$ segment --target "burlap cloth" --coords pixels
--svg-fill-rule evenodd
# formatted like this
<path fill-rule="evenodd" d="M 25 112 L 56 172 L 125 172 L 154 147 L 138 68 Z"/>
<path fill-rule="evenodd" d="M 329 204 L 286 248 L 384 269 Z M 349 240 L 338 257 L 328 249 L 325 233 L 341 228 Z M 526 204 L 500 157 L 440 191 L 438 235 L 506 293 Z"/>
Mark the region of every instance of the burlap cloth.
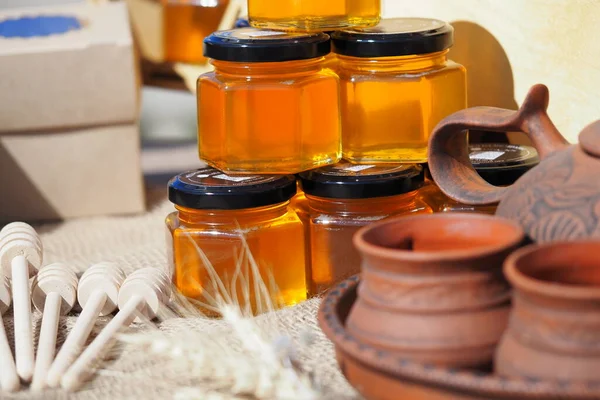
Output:
<path fill-rule="evenodd" d="M 147 266 L 161 268 L 166 268 L 166 255 L 164 218 L 172 209 L 172 205 L 163 198 L 163 191 L 150 192 L 149 211 L 144 215 L 125 217 L 108 217 L 81 219 L 37 227 L 42 237 L 44 248 L 44 263 L 61 262 L 67 263 L 80 272 L 96 262 L 111 261 L 119 263 L 127 272 Z M 37 393 L 26 389 L 14 394 L 1 393 L 0 398 L 79 399 L 153 399 L 186 398 L 179 390 L 184 387 L 209 387 L 215 383 L 208 378 L 199 379 L 193 372 L 151 352 L 130 350 L 127 345 L 119 347 L 105 362 L 103 370 L 98 373 L 91 382 L 78 392 L 69 394 L 61 390 L 47 390 Z M 353 399 L 357 396 L 338 370 L 332 346 L 319 329 L 316 319 L 319 300 L 315 299 L 291 308 L 279 311 L 268 319 L 277 321 L 270 327 L 298 342 L 308 330 L 313 339 L 311 345 L 300 345 L 296 347 L 298 361 L 303 369 L 312 372 L 321 388 L 322 397 L 329 399 Z M 200 318 L 172 318 L 157 323 L 158 329 L 170 335 L 192 332 L 205 338 L 216 337 L 226 341 L 233 332 L 221 322 Z M 71 315 L 62 319 L 59 331 L 58 347 L 62 342 L 76 320 L 77 310 Z M 11 309 L 4 318 L 9 341 L 13 342 Z M 39 333 L 40 314 L 35 312 L 35 334 Z M 149 329 L 145 326 L 138 325 L 130 328 L 130 332 Z M 225 392 L 221 398 L 232 397 Z M 98 323 L 99 329 L 106 320 Z M 232 347 L 236 340 L 232 337 Z"/>

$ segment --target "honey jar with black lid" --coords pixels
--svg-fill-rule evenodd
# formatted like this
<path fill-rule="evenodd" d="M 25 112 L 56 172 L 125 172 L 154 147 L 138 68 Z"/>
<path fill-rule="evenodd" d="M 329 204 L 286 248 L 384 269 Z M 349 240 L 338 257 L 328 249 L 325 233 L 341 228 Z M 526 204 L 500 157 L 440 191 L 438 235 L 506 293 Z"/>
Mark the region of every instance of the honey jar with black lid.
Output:
<path fill-rule="evenodd" d="M 470 144 L 469 149 L 471 163 L 480 176 L 493 186 L 510 186 L 529 170 L 539 164 L 540 159 L 536 149 L 530 146 L 514 144 L 494 143 L 485 143 L 481 144 Z M 427 184 L 421 193 L 423 197 L 436 212 L 477 212 L 495 215 L 497 204 L 483 205 L 468 205 L 454 201 L 441 192 L 432 180 L 427 179 Z"/>
<path fill-rule="evenodd" d="M 352 244 L 352 237 L 357 230 L 370 223 L 390 217 L 426 213 L 432 213 L 431 207 L 421 199 L 419 192 L 424 184 L 424 170 L 420 165 L 407 164 L 358 165 L 343 162 L 335 165 L 321 168 L 300 174 L 301 184 L 307 200 L 308 226 L 308 240 L 310 244 L 310 270 L 307 276 L 309 295 L 317 295 L 340 281 L 360 272 L 360 257 Z"/>
<path fill-rule="evenodd" d="M 168 215 L 166 221 L 169 245 L 169 257 L 173 274 L 173 283 L 184 296 L 205 304 L 220 295 L 216 282 L 220 281 L 224 287 L 229 289 L 227 294 L 243 307 L 250 307 L 256 313 L 267 311 L 271 306 L 278 307 L 295 304 L 306 299 L 304 230 L 300 219 L 290 207 L 290 200 L 296 192 L 296 181 L 293 175 L 247 175 L 231 176 L 210 167 L 179 174 L 169 182 L 169 198 L 177 210 Z M 257 292 L 256 287 L 264 287 Z"/>

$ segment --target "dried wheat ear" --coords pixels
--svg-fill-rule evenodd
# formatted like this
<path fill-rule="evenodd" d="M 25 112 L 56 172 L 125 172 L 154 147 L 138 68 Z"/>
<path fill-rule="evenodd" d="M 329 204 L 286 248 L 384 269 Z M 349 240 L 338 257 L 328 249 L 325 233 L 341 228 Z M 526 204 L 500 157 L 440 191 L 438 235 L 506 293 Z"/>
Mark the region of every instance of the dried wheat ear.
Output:
<path fill-rule="evenodd" d="M 168 334 L 157 329 L 122 336 L 121 340 L 132 348 L 132 353 L 161 358 L 160 365 L 167 371 L 181 371 L 199 381 L 198 385 L 179 388 L 174 397 L 178 399 L 255 399 L 260 400 L 283 399 L 319 399 L 323 396 L 313 375 L 303 369 L 296 358 L 297 346 L 310 346 L 311 338 L 306 336 L 300 344 L 295 344 L 286 332 L 280 332 L 275 328 L 277 315 L 273 302 L 277 289 L 267 277 L 261 278 L 257 262 L 251 253 L 243 232 L 239 231 L 242 250 L 235 256 L 237 260 L 236 271 L 229 282 L 222 281 L 202 249 L 190 238 L 201 261 L 209 281 L 204 283 L 214 289 L 209 293 L 205 291 L 203 301 L 191 301 L 177 295 L 171 306 L 177 316 L 188 318 L 206 318 L 200 310 L 206 310 L 221 317 L 223 326 L 231 335 L 208 335 L 187 330 Z M 253 317 L 253 312 L 248 305 L 250 293 L 249 282 L 254 282 L 252 292 L 256 295 L 255 302 L 262 313 L 260 322 Z M 123 374 L 123 378 L 133 381 L 146 379 L 147 375 Z M 244 282 L 239 293 L 239 282 Z M 110 369 L 111 374 L 119 373 Z M 247 271 L 248 276 L 244 276 L 243 271 Z M 232 347 L 232 338 L 236 345 Z"/>

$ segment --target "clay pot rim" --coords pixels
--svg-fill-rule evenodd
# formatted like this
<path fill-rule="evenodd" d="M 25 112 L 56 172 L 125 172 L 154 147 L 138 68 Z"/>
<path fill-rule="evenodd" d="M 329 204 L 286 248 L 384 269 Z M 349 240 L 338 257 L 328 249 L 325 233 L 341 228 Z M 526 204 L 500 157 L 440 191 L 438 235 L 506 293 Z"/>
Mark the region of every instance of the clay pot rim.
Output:
<path fill-rule="evenodd" d="M 480 258 L 498 253 L 517 246 L 525 240 L 525 233 L 519 224 L 506 218 L 484 214 L 470 213 L 434 213 L 434 214 L 392 217 L 366 226 L 357 231 L 353 238 L 353 244 L 361 253 L 379 257 L 383 257 L 401 261 L 433 262 L 456 261 Z M 411 221 L 434 218 L 444 220 L 454 220 L 463 221 L 467 219 L 486 221 L 489 223 L 501 223 L 513 229 L 514 237 L 510 240 L 495 245 L 485 246 L 463 250 L 456 250 L 429 252 L 416 252 L 408 250 L 386 248 L 382 246 L 371 244 L 363 238 L 367 233 L 383 226 L 399 224 Z"/>
<path fill-rule="evenodd" d="M 506 278 L 517 290 L 523 290 L 531 293 L 540 294 L 547 296 L 575 300 L 600 300 L 600 289 L 596 286 L 581 286 L 555 282 L 554 283 L 534 278 L 522 272 L 517 266 L 518 261 L 524 257 L 537 252 L 542 252 L 555 247 L 565 247 L 580 246 L 585 248 L 589 246 L 600 248 L 600 240 L 583 240 L 585 241 L 559 242 L 553 242 L 542 244 L 533 244 L 520 249 L 512 253 L 504 262 L 503 271 Z M 600 271 L 600 264 L 598 268 Z"/>

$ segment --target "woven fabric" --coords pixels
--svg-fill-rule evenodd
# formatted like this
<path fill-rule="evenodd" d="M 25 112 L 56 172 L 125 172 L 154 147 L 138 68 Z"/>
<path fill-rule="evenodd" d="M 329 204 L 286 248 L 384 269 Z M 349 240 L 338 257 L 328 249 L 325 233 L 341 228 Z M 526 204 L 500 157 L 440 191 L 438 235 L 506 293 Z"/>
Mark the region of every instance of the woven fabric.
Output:
<path fill-rule="evenodd" d="M 81 219 L 36 227 L 41 235 L 44 248 L 44 264 L 55 262 L 67 263 L 80 273 L 96 262 L 111 261 L 118 263 L 128 272 L 144 267 L 167 268 L 164 218 L 173 208 L 161 195 L 149 194 L 153 204 L 145 215 Z M 216 383 L 210 378 L 199 379 L 192 371 L 179 365 L 175 358 L 143 351 L 132 344 L 117 347 L 106 359 L 101 369 L 89 383 L 78 392 L 71 394 L 58 390 L 47 390 L 37 393 L 27 390 L 12 394 L 3 393 L 1 398 L 78 399 L 155 399 L 182 398 L 181 389 L 186 387 L 210 389 Z M 297 359 L 302 369 L 310 372 L 315 377 L 323 398 L 332 399 L 354 399 L 357 395 L 338 370 L 332 345 L 320 331 L 316 319 L 319 300 L 315 299 L 267 316 L 258 317 L 256 322 L 272 330 L 274 335 L 285 335 L 296 343 Z M 235 348 L 238 342 L 232 329 L 222 321 L 199 318 L 170 318 L 157 323 L 158 329 L 170 338 L 184 333 L 219 338 L 219 342 Z M 58 347 L 62 343 L 75 321 L 78 309 L 69 316 L 61 319 L 59 330 Z M 12 314 L 10 309 L 3 317 L 9 341 L 13 344 Z M 129 331 L 135 335 L 151 328 L 141 324 L 132 326 Z M 36 337 L 39 332 L 40 314 L 36 311 L 34 320 Z M 302 337 L 308 332 L 312 338 L 310 345 L 302 344 Z M 103 318 L 98 322 L 95 332 L 99 331 L 110 318 Z M 236 398 L 228 395 L 226 389 L 220 398 Z M 236 373 L 232 370 L 224 373 Z"/>

